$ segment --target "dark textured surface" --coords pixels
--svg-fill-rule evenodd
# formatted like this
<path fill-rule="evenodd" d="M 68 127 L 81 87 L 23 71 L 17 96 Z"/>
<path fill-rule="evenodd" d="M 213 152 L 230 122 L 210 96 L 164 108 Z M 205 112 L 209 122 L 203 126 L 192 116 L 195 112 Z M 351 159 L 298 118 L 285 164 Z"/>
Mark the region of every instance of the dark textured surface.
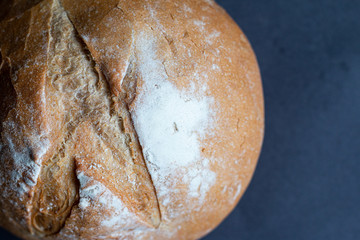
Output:
<path fill-rule="evenodd" d="M 223 6 L 242 28 L 251 42 L 258 57 L 263 79 L 266 108 L 266 134 L 262 154 L 252 183 L 237 207 L 222 225 L 204 239 L 209 240 L 278 240 L 283 239 L 300 240 L 356 240 L 360 238 L 360 145 L 360 1 L 322 0 L 273 0 L 217 0 Z M 0 239 L 16 239 L 0 229 Z"/>

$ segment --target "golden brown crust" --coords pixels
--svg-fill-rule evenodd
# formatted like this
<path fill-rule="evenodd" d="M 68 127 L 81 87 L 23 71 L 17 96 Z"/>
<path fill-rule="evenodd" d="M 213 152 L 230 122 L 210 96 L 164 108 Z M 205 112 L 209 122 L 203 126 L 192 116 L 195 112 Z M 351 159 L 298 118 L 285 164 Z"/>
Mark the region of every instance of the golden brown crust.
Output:
<path fill-rule="evenodd" d="M 48 25 L 49 18 L 48 14 L 41 14 L 40 11 L 44 6 L 42 4 L 25 12 L 17 18 L 13 18 L 9 20 L 1 22 L 0 28 L 2 32 L 0 37 L 1 51 L 3 57 L 7 62 L 10 67 L 11 77 L 11 81 L 17 97 L 15 107 L 8 112 L 2 124 L 3 128 L 1 142 L 2 147 L 1 156 L 1 176 L 2 198 L 1 200 L 2 212 L 1 220 L 6 221 L 4 224 L 12 227 L 19 233 L 26 232 L 27 210 L 27 204 L 32 194 L 31 188 L 28 186 L 33 186 L 36 179 L 33 178 L 33 173 L 37 171 L 38 165 L 35 161 L 39 161 L 41 157 L 37 152 L 41 146 L 42 140 L 40 134 L 42 126 L 46 124 L 46 116 L 44 107 L 41 102 L 41 95 L 44 91 L 43 87 L 46 61 L 47 49 L 37 47 L 46 45 L 47 37 L 40 29 Z M 39 29 L 31 29 L 31 22 L 36 23 L 39 27 Z M 33 52 L 36 47 L 37 51 Z"/>
<path fill-rule="evenodd" d="M 212 1 L 169 1 L 119 0 L 97 1 L 44 0 L 25 3 L 13 1 L 7 3 L 11 11 L 7 16 L 0 11 L 0 21 L 1 81 L 1 151 L 0 182 L 3 193 L 0 197 L 0 224 L 24 239 L 47 239 L 197 239 L 216 227 L 234 207 L 244 192 L 252 176 L 262 144 L 264 119 L 262 88 L 256 58 L 245 36 L 230 17 Z M 173 120 L 170 136 L 159 134 L 147 130 L 158 129 L 157 123 Z M 169 116 L 159 110 L 177 107 L 187 116 L 177 116 L 177 110 Z M 174 151 L 168 151 L 170 164 L 158 157 L 164 152 L 163 146 L 173 147 Z M 181 149 L 192 153 L 179 158 L 176 154 L 185 154 Z M 153 100 L 159 105 L 158 109 L 148 102 Z M 178 105 L 167 107 L 169 100 Z M 150 125 L 143 128 L 147 120 Z"/>

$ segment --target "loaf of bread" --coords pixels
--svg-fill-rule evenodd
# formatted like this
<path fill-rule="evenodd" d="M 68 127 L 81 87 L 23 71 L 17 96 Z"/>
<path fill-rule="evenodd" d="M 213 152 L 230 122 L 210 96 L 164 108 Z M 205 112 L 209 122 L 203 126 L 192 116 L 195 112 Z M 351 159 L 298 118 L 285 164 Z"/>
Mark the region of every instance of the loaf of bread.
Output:
<path fill-rule="evenodd" d="M 198 239 L 214 229 L 233 209 L 244 192 L 252 176 L 262 144 L 264 125 L 262 88 L 258 66 L 250 44 L 235 22 L 213 0 L 2 0 L 0 11 L 0 122 L 1 137 L 0 146 L 0 225 L 24 239 Z"/>

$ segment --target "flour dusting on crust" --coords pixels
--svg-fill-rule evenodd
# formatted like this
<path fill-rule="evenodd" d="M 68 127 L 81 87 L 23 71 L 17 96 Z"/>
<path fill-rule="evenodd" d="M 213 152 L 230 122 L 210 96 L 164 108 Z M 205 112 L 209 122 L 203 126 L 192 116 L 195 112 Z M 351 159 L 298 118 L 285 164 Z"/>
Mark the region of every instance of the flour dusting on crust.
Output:
<path fill-rule="evenodd" d="M 207 193 L 216 180 L 216 174 L 209 169 L 209 161 L 201 157 L 201 146 L 200 142 L 210 127 L 213 115 L 210 109 L 213 99 L 205 96 L 199 96 L 190 90 L 189 92 L 181 91 L 169 81 L 161 60 L 157 58 L 155 37 L 147 32 L 143 32 L 138 35 L 137 50 L 138 71 L 144 83 L 135 103 L 135 107 L 131 114 L 142 146 L 144 155 L 161 203 L 166 206 L 171 200 L 178 190 L 174 189 L 173 183 L 181 182 L 188 186 L 187 192 L 188 198 L 201 204 Z"/>
<path fill-rule="evenodd" d="M 80 183 L 80 197 L 79 206 L 85 213 L 89 209 L 97 208 L 103 213 L 105 209 L 112 214 L 103 218 L 98 219 L 102 219 L 100 223 L 101 226 L 124 231 L 135 227 L 138 229 L 142 226 L 137 219 L 136 216 L 127 209 L 119 198 L 114 195 L 109 189 L 99 182 L 87 176 L 82 172 L 78 172 L 77 177 Z"/>
<path fill-rule="evenodd" d="M 8 152 L 13 162 L 12 162 L 14 170 L 10 172 L 11 181 L 7 181 L 7 187 L 4 188 L 6 176 L 8 173 L 0 178 L 0 184 L 3 188 L 2 195 L 7 195 L 9 191 L 16 193 L 19 198 L 22 198 L 24 194 L 29 192 L 31 188 L 36 185 L 37 181 L 40 171 L 40 164 L 35 162 L 32 155 L 35 153 L 29 148 L 25 148 L 16 146 L 14 142 L 14 137 L 8 133 L 4 133 L 3 138 L 9 151 Z M 49 140 L 45 138 L 41 140 L 41 135 L 37 136 L 33 135 L 31 139 L 35 149 L 37 150 L 36 153 L 39 159 L 45 154 L 50 145 Z M 14 123 L 13 121 L 9 120 L 3 124 L 8 128 L 13 130 L 13 132 L 19 131 L 19 126 Z"/>

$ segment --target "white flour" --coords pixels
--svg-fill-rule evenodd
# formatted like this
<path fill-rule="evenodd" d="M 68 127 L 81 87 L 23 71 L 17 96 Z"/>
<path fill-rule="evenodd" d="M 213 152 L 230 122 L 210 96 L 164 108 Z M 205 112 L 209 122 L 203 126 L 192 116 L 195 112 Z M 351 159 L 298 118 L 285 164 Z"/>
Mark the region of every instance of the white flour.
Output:
<path fill-rule="evenodd" d="M 212 115 L 210 107 L 212 99 L 208 97 L 199 97 L 195 94 L 191 92 L 181 92 L 169 81 L 161 60 L 156 57 L 156 43 L 153 36 L 143 31 L 137 38 L 137 52 L 139 72 L 144 82 L 143 88 L 139 94 L 135 104 L 135 110 L 132 111 L 132 118 L 141 143 L 146 161 L 159 197 L 162 201 L 161 204 L 166 205 L 171 201 L 171 195 L 177 192 L 172 183 L 178 181 L 188 185 L 188 197 L 198 199 L 200 204 L 210 188 L 215 182 L 216 178 L 216 174 L 209 169 L 208 161 L 201 156 L 201 146 L 200 142 L 201 138 L 205 136 L 207 130 L 210 126 Z"/>

